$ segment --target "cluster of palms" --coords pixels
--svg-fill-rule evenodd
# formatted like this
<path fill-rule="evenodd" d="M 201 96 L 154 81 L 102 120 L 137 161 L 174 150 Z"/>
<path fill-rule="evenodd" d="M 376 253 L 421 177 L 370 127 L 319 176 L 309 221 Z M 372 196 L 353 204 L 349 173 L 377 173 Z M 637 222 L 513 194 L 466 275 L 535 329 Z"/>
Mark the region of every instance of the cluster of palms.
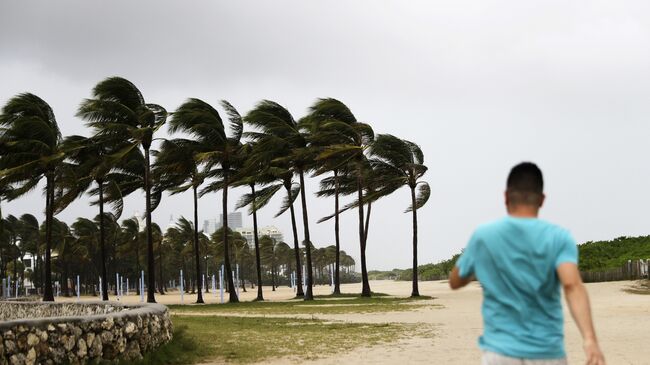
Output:
<path fill-rule="evenodd" d="M 52 223 L 53 250 L 58 254 L 52 261 L 54 278 L 59 282 L 62 295 L 69 296 L 78 289 L 96 296 L 96 279 L 100 274 L 102 256 L 100 252 L 100 219 L 98 215 L 92 220 L 80 216 L 70 225 L 55 218 Z M 26 290 L 25 279 L 29 280 L 35 288 L 42 286 L 44 272 L 42 262 L 36 260 L 33 270 L 26 269 L 22 260 L 27 252 L 34 258 L 42 257 L 45 227 L 33 215 L 25 214 L 18 218 L 10 214 L 1 221 L 3 235 L 0 239 L 0 269 L 12 277 L 11 293 L 15 293 L 16 285 L 22 290 Z M 105 213 L 103 220 L 107 239 L 105 255 L 109 279 L 118 274 L 124 278 L 132 278 L 131 287 L 139 294 L 139 287 L 135 285 L 142 269 L 143 249 L 146 243 L 146 235 L 136 217 L 123 220 L 120 224 L 113 213 Z M 193 235 L 193 223 L 182 217 L 163 232 L 155 222 L 152 226 L 156 271 L 156 288 L 162 295 L 169 289 L 168 282 L 176 280 L 179 268 L 186 272 L 194 271 Z M 261 236 L 260 241 L 262 276 L 265 282 L 271 283 L 273 290 L 279 285 L 290 284 L 290 274 L 296 270 L 293 251 L 286 243 L 277 241 L 268 236 Z M 251 279 L 256 272 L 254 254 L 246 240 L 240 233 L 229 230 L 230 260 L 240 268 L 240 278 L 243 289 L 246 281 L 253 283 Z M 203 231 L 199 235 L 199 245 L 202 256 L 202 269 L 208 276 L 218 271 L 217 264 L 224 262 L 222 234 L 220 229 L 209 238 Z M 329 272 L 335 261 L 335 245 L 314 250 L 316 284 L 329 284 Z M 355 263 L 352 257 L 341 251 L 341 264 L 348 273 L 348 280 L 352 279 L 351 271 Z M 184 277 L 184 287 L 187 292 L 196 293 L 197 281 Z M 76 288 L 75 276 L 80 276 L 80 288 Z M 117 286 L 112 286 L 111 290 L 117 294 Z M 304 258 L 304 249 L 300 256 Z"/>
<path fill-rule="evenodd" d="M 317 196 L 334 197 L 333 214 L 320 220 L 335 219 L 335 294 L 340 292 L 340 254 L 339 215 L 348 210 L 357 210 L 363 296 L 371 296 L 367 273 L 366 249 L 372 203 L 404 186 L 410 187 L 413 222 L 413 268 L 417 273 L 417 210 L 425 204 L 430 194 L 429 186 L 420 180 L 426 171 L 423 154 L 418 145 L 388 134 L 375 136 L 370 125 L 358 121 L 348 107 L 336 99 L 319 99 L 311 106 L 307 115 L 297 121 L 286 108 L 275 102 L 264 100 L 243 116 L 227 101 L 219 102 L 228 122 L 215 107 L 199 99 L 189 99 L 174 112 L 168 112 L 160 105 L 148 103 L 135 85 L 121 77 L 112 77 L 99 82 L 92 91 L 92 98 L 82 101 L 77 114 L 91 130 L 92 136 L 62 136 L 51 107 L 38 96 L 27 93 L 15 96 L 6 103 L 0 115 L 0 201 L 16 199 L 37 187 L 40 180 L 45 179 L 45 199 L 43 301 L 53 301 L 51 260 L 55 215 L 85 193 L 97 198 L 91 203 L 98 206 L 99 268 L 102 284 L 103 299 L 107 301 L 107 227 L 105 205 L 110 207 L 115 218 L 121 215 L 124 197 L 141 189 L 145 192 L 145 238 L 148 302 L 155 302 L 155 234 L 151 214 L 160 202 L 164 192 L 175 194 L 191 190 L 194 206 L 192 237 L 193 264 L 199 303 L 203 302 L 201 294 L 202 275 L 200 235 L 198 227 L 198 201 L 204 194 L 220 191 L 222 214 L 226 217 L 230 188 L 245 187 L 251 190 L 238 201 L 238 207 L 247 207 L 253 218 L 255 268 L 258 300 L 262 300 L 262 245 L 257 234 L 257 213 L 279 192 L 284 192 L 284 201 L 276 217 L 289 210 L 292 226 L 295 268 L 306 266 L 305 291 L 298 285 L 297 294 L 307 300 L 313 300 L 314 268 L 313 246 L 310 235 L 305 175 L 323 178 Z M 227 287 L 234 288 L 230 231 L 226 218 L 220 230 Z M 301 250 L 294 204 L 299 195 L 302 212 L 303 237 Z M 173 138 L 155 142 L 154 136 L 166 123 Z M 344 195 L 352 195 L 355 201 L 342 207 L 339 202 Z M 412 295 L 419 295 L 415 274 Z M 238 301 L 235 291 L 230 290 L 230 302 Z M 300 270 L 296 270 L 298 283 L 303 280 Z"/>

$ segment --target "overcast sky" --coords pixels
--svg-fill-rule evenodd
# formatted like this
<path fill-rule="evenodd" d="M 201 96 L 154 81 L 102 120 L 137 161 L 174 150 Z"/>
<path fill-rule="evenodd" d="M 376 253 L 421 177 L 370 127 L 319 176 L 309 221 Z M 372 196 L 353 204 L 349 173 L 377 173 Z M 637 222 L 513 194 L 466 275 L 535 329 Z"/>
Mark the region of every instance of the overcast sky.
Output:
<path fill-rule="evenodd" d="M 650 230 L 650 58 L 650 3 L 646 1 L 312 1 L 5 1 L 0 2 L 0 105 L 19 92 L 33 92 L 51 104 L 64 135 L 90 133 L 73 114 L 95 84 L 107 76 L 120 75 L 137 84 L 147 100 L 173 110 L 189 97 L 198 97 L 216 106 L 219 99 L 227 99 L 244 114 L 262 98 L 277 101 L 299 118 L 317 97 L 336 97 L 348 105 L 360 121 L 371 123 L 376 133 L 390 133 L 420 144 L 424 152 L 433 196 L 419 213 L 420 263 L 436 262 L 462 250 L 476 225 L 505 215 L 502 196 L 509 167 L 527 159 L 538 163 L 545 174 L 547 201 L 541 217 L 570 228 L 578 242 L 613 238 L 623 235 L 647 235 Z M 411 198 L 406 188 L 374 205 L 367 252 L 370 269 L 407 268 L 411 262 L 411 216 L 403 213 Z M 317 219 L 332 212 L 334 201 L 308 196 L 313 243 L 320 247 L 334 243 L 333 223 L 316 224 Z M 191 193 L 165 198 L 152 217 L 165 229 L 171 215 L 192 217 Z M 3 214 L 33 213 L 41 218 L 45 203 L 40 190 L 3 206 Z M 356 258 L 360 257 L 355 213 L 346 213 L 342 221 L 342 249 Z M 290 243 L 290 216 L 273 218 L 279 199 L 260 212 L 260 225 L 277 225 Z M 78 216 L 92 217 L 98 212 L 85 198 L 73 204 L 57 217 L 70 223 Z M 200 219 L 219 217 L 221 198 L 213 193 L 200 200 Z M 127 199 L 123 218 L 144 210 L 144 197 L 136 195 Z M 306 189 L 314 193 L 318 181 L 312 178 Z M 233 199 L 245 191 L 235 190 Z"/>

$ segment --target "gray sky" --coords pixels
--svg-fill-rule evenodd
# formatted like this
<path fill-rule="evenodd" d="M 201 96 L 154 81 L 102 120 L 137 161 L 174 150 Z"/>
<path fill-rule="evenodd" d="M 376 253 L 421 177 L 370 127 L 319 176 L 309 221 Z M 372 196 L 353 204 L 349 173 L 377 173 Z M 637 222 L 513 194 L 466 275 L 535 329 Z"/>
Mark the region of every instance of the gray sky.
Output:
<path fill-rule="evenodd" d="M 650 160 L 647 142 L 650 135 L 650 4 L 646 1 L 374 1 L 136 1 L 1 1 L 0 6 L 0 105 L 19 92 L 31 91 L 51 103 L 64 134 L 89 134 L 82 121 L 74 117 L 77 106 L 99 80 L 114 75 L 126 77 L 139 87 L 147 100 L 173 110 L 189 97 L 197 97 L 216 105 L 218 100 L 227 99 L 243 113 L 264 97 L 287 106 L 297 119 L 317 97 L 335 97 L 348 104 L 359 120 L 371 123 L 377 133 L 391 133 L 421 144 L 429 170 L 426 177 L 432 188 L 431 200 L 419 213 L 420 263 L 436 262 L 462 250 L 475 225 L 505 215 L 502 198 L 508 168 L 524 159 L 537 162 L 545 173 L 548 199 L 542 217 L 568 227 L 579 242 L 629 235 L 646 235 L 650 230 Z M 370 269 L 407 268 L 411 261 L 411 216 L 403 213 L 410 199 L 406 188 L 374 205 L 367 252 Z M 333 201 L 309 197 L 312 239 L 318 247 L 334 243 L 333 223 L 315 224 L 316 220 L 332 211 Z M 165 198 L 153 217 L 165 229 L 171 215 L 191 217 L 192 206 L 190 194 Z M 2 207 L 5 214 L 33 213 L 42 217 L 44 202 L 40 191 Z M 348 212 L 342 219 L 342 248 L 357 259 L 359 255 L 356 215 Z M 289 215 L 273 219 L 279 199 L 260 213 L 260 225 L 274 224 L 290 239 Z M 94 216 L 98 211 L 83 198 L 58 216 L 69 223 L 77 216 Z M 220 197 L 213 194 L 200 200 L 201 220 L 219 215 Z M 141 195 L 128 198 L 123 218 L 144 209 Z M 306 187 L 313 193 L 317 181 L 313 178 Z"/>

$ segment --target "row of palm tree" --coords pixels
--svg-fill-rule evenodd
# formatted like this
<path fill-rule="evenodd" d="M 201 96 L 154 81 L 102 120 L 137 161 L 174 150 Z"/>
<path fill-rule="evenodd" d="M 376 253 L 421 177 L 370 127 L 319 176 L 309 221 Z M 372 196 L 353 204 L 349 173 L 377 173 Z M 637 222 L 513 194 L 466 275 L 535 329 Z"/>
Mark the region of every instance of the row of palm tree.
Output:
<path fill-rule="evenodd" d="M 69 296 L 76 291 L 74 277 L 80 276 L 82 289 L 96 296 L 96 279 L 101 273 L 101 262 L 106 258 L 109 275 L 108 284 L 112 284 L 116 273 L 131 280 L 131 286 L 139 294 L 138 280 L 143 257 L 140 253 L 146 242 L 145 233 L 136 218 L 128 218 L 119 223 L 113 214 L 107 213 L 103 220 L 106 226 L 108 248 L 102 257 L 100 246 L 100 216 L 92 220 L 80 217 L 69 225 L 55 218 L 52 224 L 55 254 L 52 259 L 53 277 L 59 282 L 62 295 Z M 40 225 L 34 216 L 26 214 L 18 218 L 11 214 L 2 220 L 5 235 L 0 238 L 0 266 L 5 273 L 9 273 L 13 279 L 10 294 L 14 293 L 18 284 L 21 293 L 41 286 L 43 270 L 37 263 L 32 270 L 31 262 L 23 262 L 26 253 L 35 258 L 42 254 L 45 225 Z M 163 232 L 157 224 L 153 223 L 155 261 L 157 269 L 155 276 L 156 288 L 161 295 L 169 289 L 168 281 L 177 279 L 179 271 L 192 272 L 196 270 L 194 258 L 194 231 L 193 222 L 181 217 Z M 279 285 L 291 284 L 291 274 L 296 272 L 293 249 L 287 244 L 265 235 L 259 238 L 261 255 L 259 275 L 263 277 L 263 282 L 270 284 L 273 291 Z M 240 268 L 242 289 L 247 282 L 254 288 L 253 276 L 258 273 L 252 247 L 240 233 L 229 230 L 230 260 Z M 224 262 L 223 232 L 220 230 L 209 236 L 200 231 L 199 238 L 202 259 L 198 264 L 209 280 Z M 316 283 L 329 284 L 330 270 L 335 261 L 335 245 L 316 249 L 312 247 L 317 278 Z M 353 281 L 357 278 L 351 271 L 355 263 L 353 258 L 343 252 L 343 266 L 347 268 L 346 281 Z M 184 287 L 187 292 L 197 293 L 197 284 L 203 280 L 188 279 L 186 275 Z M 25 287 L 26 278 L 33 287 Z M 304 249 L 298 253 L 304 259 Z M 116 290 L 116 285 L 111 285 L 111 290 Z"/>
<path fill-rule="evenodd" d="M 55 215 L 84 194 L 95 197 L 92 203 L 99 207 L 99 264 L 104 299 L 107 300 L 106 205 L 111 207 L 113 216 L 120 219 L 124 197 L 140 189 L 145 192 L 145 223 L 147 283 L 147 302 L 155 302 L 155 278 L 154 225 L 150 218 L 165 193 L 176 194 L 192 189 L 194 206 L 192 250 L 195 283 L 198 287 L 198 303 L 202 302 L 201 240 L 198 228 L 199 197 L 220 190 L 222 214 L 226 217 L 230 189 L 244 185 L 251 190 L 238 201 L 238 207 L 247 207 L 253 217 L 257 299 L 262 300 L 262 244 L 257 236 L 257 213 L 280 191 L 286 192 L 278 216 L 289 210 L 291 217 L 295 268 L 306 266 L 305 291 L 299 285 L 296 295 L 313 300 L 314 260 L 310 233 L 305 175 L 322 177 L 320 190 L 316 196 L 334 196 L 333 214 L 320 220 L 335 219 L 335 293 L 340 293 L 340 214 L 348 210 L 357 209 L 363 297 L 371 295 L 367 272 L 366 251 L 372 204 L 404 186 L 410 187 L 413 222 L 413 266 L 417 269 L 417 210 L 425 204 L 430 194 L 429 184 L 420 180 L 426 171 L 422 150 L 415 144 L 388 134 L 376 135 L 369 124 L 360 122 L 345 104 L 333 98 L 318 99 L 303 118 L 295 119 L 283 105 L 265 99 L 243 116 L 228 101 L 221 101 L 219 106 L 225 113 L 226 123 L 217 108 L 199 99 L 190 98 L 170 114 L 160 105 L 148 103 L 135 85 L 124 78 L 110 77 L 98 83 L 92 91 L 92 97 L 81 102 L 77 114 L 91 130 L 91 136 L 62 136 L 51 108 L 44 100 L 30 93 L 20 94 L 10 99 L 0 113 L 0 201 L 16 199 L 37 187 L 39 181 L 45 178 L 45 255 L 43 301 L 53 301 L 51 270 L 52 230 Z M 230 235 L 227 220 L 224 219 L 221 237 L 227 286 L 233 288 Z M 299 194 L 302 211 L 303 238 L 301 251 L 294 206 Z M 155 136 L 166 123 L 171 138 L 163 139 Z M 340 197 L 354 196 L 353 203 L 340 207 Z M 420 295 L 415 275 L 412 296 Z M 238 301 L 236 294 L 230 290 L 230 302 Z M 301 270 L 296 270 L 299 283 L 303 280 Z"/>

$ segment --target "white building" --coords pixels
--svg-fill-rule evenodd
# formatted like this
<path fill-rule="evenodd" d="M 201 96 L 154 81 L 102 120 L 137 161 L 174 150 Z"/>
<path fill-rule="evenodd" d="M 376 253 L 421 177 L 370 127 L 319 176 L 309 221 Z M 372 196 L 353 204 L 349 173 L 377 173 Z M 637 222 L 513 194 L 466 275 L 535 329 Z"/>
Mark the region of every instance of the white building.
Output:
<path fill-rule="evenodd" d="M 277 227 L 273 226 L 266 226 L 258 229 L 258 237 L 261 237 L 265 235 L 269 236 L 273 239 L 279 242 L 283 241 L 283 235 Z M 247 227 L 243 228 L 238 228 L 234 230 L 240 233 L 247 241 L 252 248 L 254 245 L 254 236 L 253 232 L 254 232 L 253 228 Z"/>

